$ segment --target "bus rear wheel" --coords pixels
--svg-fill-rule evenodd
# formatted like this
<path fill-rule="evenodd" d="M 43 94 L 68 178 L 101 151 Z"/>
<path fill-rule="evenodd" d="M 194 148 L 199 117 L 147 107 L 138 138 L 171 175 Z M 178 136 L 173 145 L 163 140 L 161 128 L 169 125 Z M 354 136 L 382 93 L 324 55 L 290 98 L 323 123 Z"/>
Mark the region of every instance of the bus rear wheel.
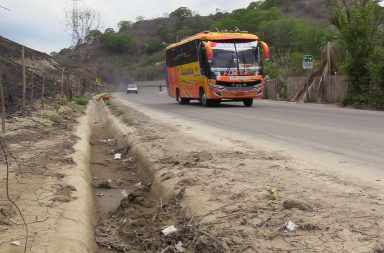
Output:
<path fill-rule="evenodd" d="M 186 98 L 184 98 L 180 97 L 180 93 L 178 88 L 176 91 L 176 101 L 181 105 L 189 104 L 190 103 L 190 99 Z"/>
<path fill-rule="evenodd" d="M 244 106 L 247 107 L 251 107 L 253 104 L 253 98 L 247 98 L 243 100 Z"/>

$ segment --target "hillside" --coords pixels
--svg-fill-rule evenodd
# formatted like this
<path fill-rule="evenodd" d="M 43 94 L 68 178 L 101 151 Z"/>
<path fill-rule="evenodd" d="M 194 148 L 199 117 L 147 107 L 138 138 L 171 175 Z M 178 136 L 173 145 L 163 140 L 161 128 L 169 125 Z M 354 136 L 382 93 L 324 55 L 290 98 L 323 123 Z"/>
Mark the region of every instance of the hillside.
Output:
<path fill-rule="evenodd" d="M 208 16 L 201 16 L 196 14 L 191 10 L 185 7 L 176 8 L 167 18 L 158 18 L 151 20 L 141 20 L 136 22 L 124 21 L 119 22 L 119 31 L 109 28 L 104 31 L 94 30 L 90 31 L 85 44 L 78 45 L 73 49 L 62 49 L 54 58 L 63 65 L 80 65 L 81 52 L 90 51 L 87 66 L 89 73 L 89 82 L 93 82 L 94 78 L 101 77 L 104 83 L 124 84 L 133 80 L 157 80 L 163 78 L 164 48 L 168 45 L 193 34 L 206 30 L 232 30 L 236 27 L 259 35 L 272 46 L 272 53 L 277 50 L 283 53 L 300 51 L 317 55 L 318 49 L 329 38 L 328 33 L 322 26 L 328 21 L 327 0 L 267 0 L 263 2 L 253 2 L 246 8 L 235 10 L 231 12 L 217 12 Z M 292 65 L 296 72 L 300 71 L 299 62 Z M 280 66 L 271 66 L 277 70 Z M 299 61 L 296 56 L 295 61 Z M 278 76 L 277 72 L 274 76 Z"/>
<path fill-rule="evenodd" d="M 264 4 L 266 8 L 274 6 L 279 8 L 285 15 L 297 18 L 306 20 L 320 24 L 325 24 L 329 22 L 330 12 L 328 6 L 328 0 L 267 0 Z"/>
<path fill-rule="evenodd" d="M 3 79 L 5 102 L 7 108 L 7 112 L 13 112 L 19 108 L 21 103 L 20 100 L 22 96 L 22 62 L 21 57 L 22 45 L 1 36 L 0 37 L 0 62 L 3 72 Z M 31 84 L 32 68 L 34 73 L 34 86 L 33 88 L 34 98 L 41 97 L 42 77 L 43 73 L 46 75 L 46 89 L 45 94 L 48 96 L 53 96 L 53 94 L 59 90 L 59 86 L 56 84 L 61 76 L 61 67 L 52 57 L 44 53 L 25 47 L 25 55 L 27 71 L 26 70 L 27 84 L 27 97 L 30 101 L 31 95 Z"/>

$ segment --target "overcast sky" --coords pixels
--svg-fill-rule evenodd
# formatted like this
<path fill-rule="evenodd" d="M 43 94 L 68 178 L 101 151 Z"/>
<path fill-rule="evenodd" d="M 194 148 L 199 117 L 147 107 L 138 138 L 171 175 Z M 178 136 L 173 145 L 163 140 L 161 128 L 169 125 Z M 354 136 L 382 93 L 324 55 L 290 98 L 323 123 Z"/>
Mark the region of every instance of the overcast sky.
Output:
<path fill-rule="evenodd" d="M 73 0 L 0 0 L 0 6 L 11 9 L 11 12 L 0 8 L 0 35 L 24 45 L 40 51 L 48 53 L 62 49 L 70 46 L 70 36 L 65 27 L 65 12 L 70 9 Z M 118 21 L 125 20 L 135 21 L 137 16 L 143 16 L 147 19 L 155 17 L 162 17 L 166 12 L 168 14 L 179 7 L 184 6 L 196 11 L 201 15 L 207 15 L 215 12 L 217 8 L 223 11 L 231 11 L 235 9 L 247 7 L 252 0 L 107 0 L 82 0 L 83 4 L 99 12 L 102 18 L 102 30 L 109 27 L 116 29 Z"/>

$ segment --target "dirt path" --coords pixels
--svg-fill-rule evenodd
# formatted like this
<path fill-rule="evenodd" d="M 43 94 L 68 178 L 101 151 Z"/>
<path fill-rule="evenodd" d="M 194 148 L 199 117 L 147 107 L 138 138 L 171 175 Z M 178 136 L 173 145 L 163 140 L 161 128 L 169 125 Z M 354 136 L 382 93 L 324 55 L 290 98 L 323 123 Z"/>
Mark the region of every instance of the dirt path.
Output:
<path fill-rule="evenodd" d="M 198 243 L 190 246 L 192 252 L 352 252 L 382 252 L 384 248 L 384 196 L 382 188 L 357 178 L 353 178 L 334 173 L 320 165 L 300 163 L 280 151 L 270 152 L 263 151 L 262 147 L 253 144 L 258 140 L 240 141 L 229 135 L 229 138 L 208 136 L 202 131 L 198 138 L 194 126 L 184 127 L 185 123 L 172 128 L 177 120 L 169 118 L 169 124 L 159 124 L 155 118 L 151 118 L 131 109 L 126 109 L 134 119 L 132 127 L 136 133 L 132 144 L 144 154 L 152 165 L 154 173 L 154 181 L 161 184 L 162 193 L 171 196 L 181 190 L 186 191 L 181 202 L 190 217 L 199 222 Z M 285 224 L 290 221 L 297 225 L 292 232 L 285 228 Z M 114 105 L 122 106 L 123 101 L 115 100 Z M 152 189 L 155 195 L 157 190 Z"/>

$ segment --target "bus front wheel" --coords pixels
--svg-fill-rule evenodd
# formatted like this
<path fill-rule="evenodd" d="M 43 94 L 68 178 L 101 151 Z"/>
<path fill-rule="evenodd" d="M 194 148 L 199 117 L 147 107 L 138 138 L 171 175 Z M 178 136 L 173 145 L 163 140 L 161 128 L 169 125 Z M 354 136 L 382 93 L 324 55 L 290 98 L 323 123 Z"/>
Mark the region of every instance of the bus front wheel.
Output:
<path fill-rule="evenodd" d="M 253 98 L 247 98 L 243 100 L 244 106 L 247 107 L 251 107 L 253 104 Z"/>
<path fill-rule="evenodd" d="M 201 105 L 205 107 L 209 107 L 211 104 L 211 100 L 209 100 L 206 96 L 205 92 L 202 88 L 200 91 L 200 101 Z"/>

